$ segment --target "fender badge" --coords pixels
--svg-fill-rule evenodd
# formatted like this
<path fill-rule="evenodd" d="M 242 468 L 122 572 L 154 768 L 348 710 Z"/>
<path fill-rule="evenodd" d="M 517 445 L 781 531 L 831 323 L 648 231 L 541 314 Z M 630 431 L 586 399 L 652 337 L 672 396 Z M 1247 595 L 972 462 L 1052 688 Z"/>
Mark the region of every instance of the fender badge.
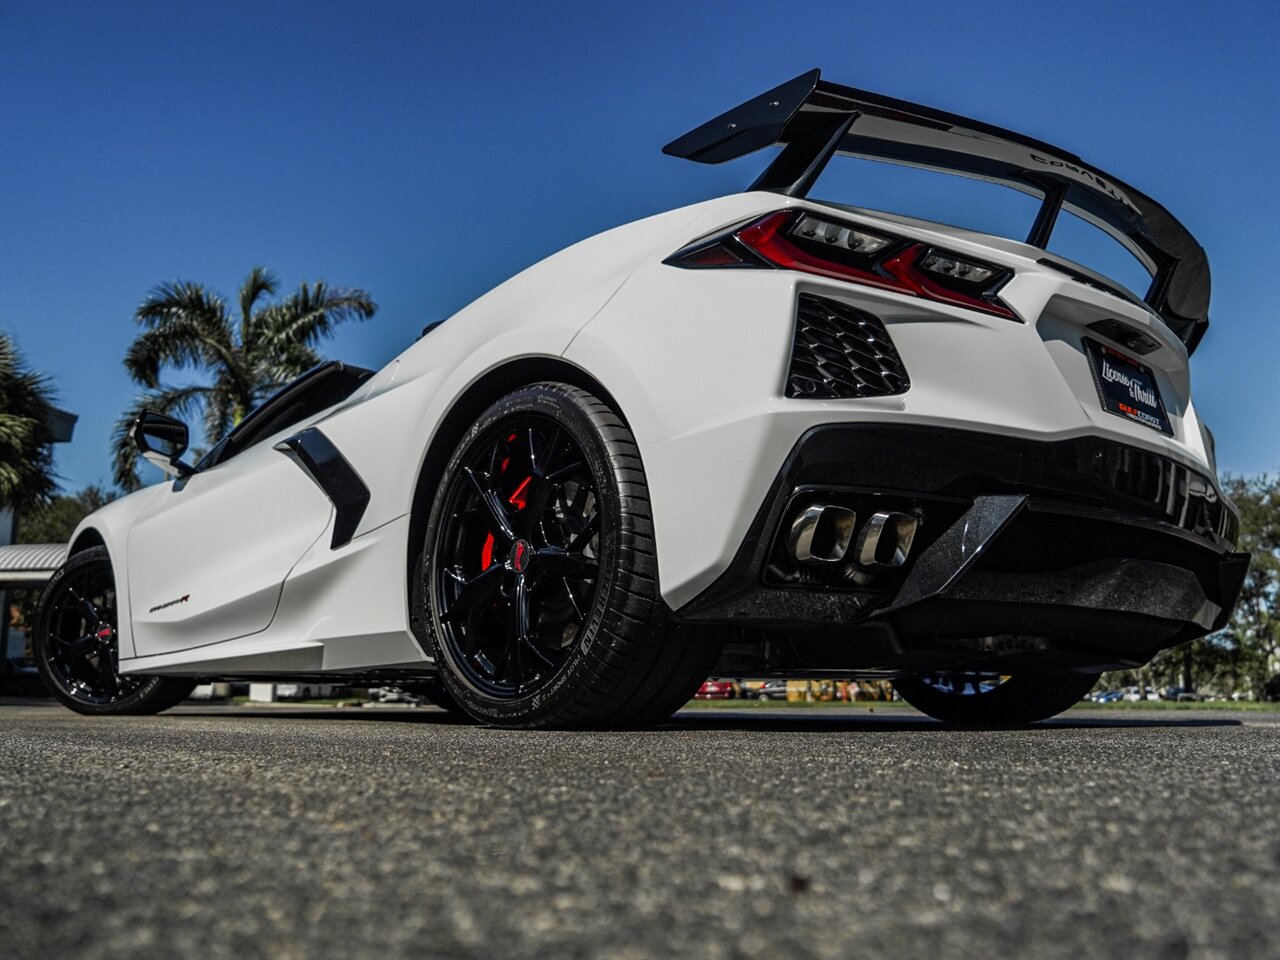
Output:
<path fill-rule="evenodd" d="M 179 604 L 188 602 L 190 595 L 185 595 L 181 597 L 152 607 L 148 612 L 153 613 Z"/>

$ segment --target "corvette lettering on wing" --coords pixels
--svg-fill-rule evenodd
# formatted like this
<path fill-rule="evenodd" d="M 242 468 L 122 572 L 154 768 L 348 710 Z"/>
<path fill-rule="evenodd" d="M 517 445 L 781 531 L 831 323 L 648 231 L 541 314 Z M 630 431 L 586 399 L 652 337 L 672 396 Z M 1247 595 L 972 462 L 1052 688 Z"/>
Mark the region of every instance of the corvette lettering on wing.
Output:
<path fill-rule="evenodd" d="M 155 606 L 151 607 L 148 612 L 153 613 L 180 604 L 185 603 L 189 601 L 190 595 L 183 595 L 183 596 Z"/>
<path fill-rule="evenodd" d="M 1141 213 L 1129 198 L 1113 184 L 1092 171 L 1063 160 L 1041 156 L 1035 153 L 1029 153 L 1032 160 L 1043 165 L 1053 167 L 1066 174 L 1112 197 L 1125 206 L 1136 213 Z"/>

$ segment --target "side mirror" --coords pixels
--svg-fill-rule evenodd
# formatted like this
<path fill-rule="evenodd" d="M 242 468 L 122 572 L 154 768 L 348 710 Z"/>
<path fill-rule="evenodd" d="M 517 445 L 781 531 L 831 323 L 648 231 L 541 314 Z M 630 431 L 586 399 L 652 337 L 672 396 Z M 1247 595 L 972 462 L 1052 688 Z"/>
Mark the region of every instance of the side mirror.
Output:
<path fill-rule="evenodd" d="M 145 409 L 135 421 L 131 431 L 132 437 L 145 459 L 169 475 L 181 478 L 191 475 L 195 470 L 180 459 L 189 446 L 189 431 L 186 424 L 174 418 Z"/>

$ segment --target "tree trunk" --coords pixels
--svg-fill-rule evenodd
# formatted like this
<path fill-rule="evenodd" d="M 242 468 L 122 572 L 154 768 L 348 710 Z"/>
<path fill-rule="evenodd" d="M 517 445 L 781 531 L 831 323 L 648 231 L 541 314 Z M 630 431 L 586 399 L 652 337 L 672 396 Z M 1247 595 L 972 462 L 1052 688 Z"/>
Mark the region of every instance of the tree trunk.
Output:
<path fill-rule="evenodd" d="M 1151 685 L 1149 678 L 1148 668 L 1145 665 L 1138 670 L 1138 686 L 1140 697 L 1140 702 L 1147 702 L 1148 689 Z"/>

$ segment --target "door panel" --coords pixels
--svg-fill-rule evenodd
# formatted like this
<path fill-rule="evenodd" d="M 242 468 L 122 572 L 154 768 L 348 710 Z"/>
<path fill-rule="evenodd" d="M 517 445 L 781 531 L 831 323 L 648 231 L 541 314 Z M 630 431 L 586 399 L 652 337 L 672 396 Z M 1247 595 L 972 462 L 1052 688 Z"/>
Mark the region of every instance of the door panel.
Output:
<path fill-rule="evenodd" d="M 274 615 L 284 580 L 293 566 L 328 526 L 333 507 L 327 497 L 293 460 L 264 442 L 215 467 L 170 484 L 165 494 L 154 499 L 134 525 L 129 536 L 128 565 L 133 631 L 137 656 L 168 653 L 256 633 L 266 628 Z"/>

